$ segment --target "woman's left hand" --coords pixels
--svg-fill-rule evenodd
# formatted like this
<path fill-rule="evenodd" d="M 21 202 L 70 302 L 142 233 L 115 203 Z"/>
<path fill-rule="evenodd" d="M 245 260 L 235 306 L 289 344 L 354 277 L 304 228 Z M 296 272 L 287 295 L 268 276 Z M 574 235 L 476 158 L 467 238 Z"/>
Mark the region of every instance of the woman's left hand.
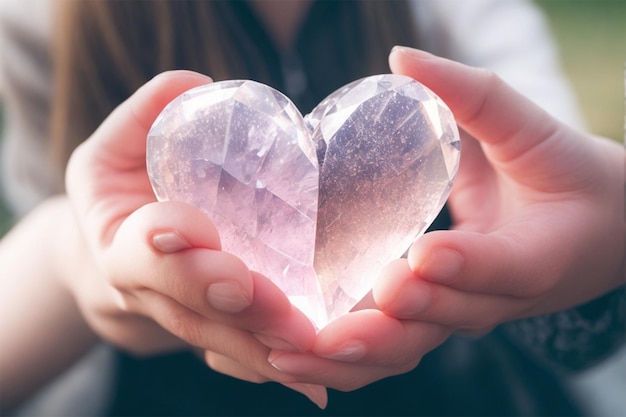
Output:
<path fill-rule="evenodd" d="M 374 292 L 377 305 L 385 312 L 395 317 L 438 323 L 469 333 L 484 333 L 502 322 L 565 309 L 584 303 L 624 284 L 624 171 L 625 153 L 623 147 L 612 141 L 591 136 L 560 123 L 488 71 L 468 67 L 408 48 L 399 48 L 389 56 L 392 70 L 418 79 L 437 93 L 450 106 L 462 130 L 462 155 L 458 176 L 449 201 L 449 208 L 455 224 L 453 230 L 429 233 L 417 241 L 410 250 L 408 258 L 410 269 L 378 282 Z"/>
<path fill-rule="evenodd" d="M 335 320 L 319 333 L 311 353 L 273 351 L 268 359 L 275 367 L 304 381 L 343 390 L 352 390 L 388 376 L 406 372 L 414 368 L 424 355 L 444 341 L 453 332 L 483 334 L 502 322 L 571 307 L 597 297 L 624 283 L 624 149 L 611 141 L 592 137 L 561 124 L 488 71 L 469 67 L 408 48 L 398 48 L 391 53 L 390 61 L 393 72 L 411 76 L 429 87 L 450 106 L 462 130 L 462 157 L 458 176 L 448 203 L 455 223 L 454 230 L 428 233 L 413 244 L 407 259 L 400 259 L 388 265 L 373 289 L 373 298 L 366 307 Z"/>

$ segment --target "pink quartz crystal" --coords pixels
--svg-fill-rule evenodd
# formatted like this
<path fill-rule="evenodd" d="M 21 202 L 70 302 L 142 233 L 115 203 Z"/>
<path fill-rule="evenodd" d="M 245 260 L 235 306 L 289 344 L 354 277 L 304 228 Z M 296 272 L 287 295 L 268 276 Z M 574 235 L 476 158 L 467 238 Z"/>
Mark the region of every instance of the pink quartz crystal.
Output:
<path fill-rule="evenodd" d="M 155 122 L 148 136 L 147 155 L 148 173 L 158 199 L 183 201 L 198 206 L 212 219 L 220 233 L 223 249 L 240 257 L 250 268 L 268 276 L 320 329 L 329 321 L 346 313 L 370 290 L 382 267 L 388 262 L 401 256 L 415 239 L 425 231 L 445 203 L 458 167 L 460 142 L 453 116 L 445 104 L 427 88 L 408 77 L 388 74 L 365 78 L 350 84 L 332 94 L 304 119 L 289 99 L 272 88 L 253 81 L 228 81 L 210 84 L 188 91 L 169 104 Z"/>

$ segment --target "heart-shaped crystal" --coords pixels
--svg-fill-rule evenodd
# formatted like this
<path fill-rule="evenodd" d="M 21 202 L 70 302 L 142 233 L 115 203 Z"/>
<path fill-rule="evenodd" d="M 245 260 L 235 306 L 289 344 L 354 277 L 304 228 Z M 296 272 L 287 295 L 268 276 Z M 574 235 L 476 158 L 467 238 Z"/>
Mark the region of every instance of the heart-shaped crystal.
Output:
<path fill-rule="evenodd" d="M 268 86 L 252 81 L 225 81 L 195 88 L 174 99 L 156 120 L 148 136 L 147 153 L 148 173 L 158 200 L 183 201 L 197 206 L 211 217 L 220 234 L 223 249 L 239 256 L 250 268 L 266 275 L 320 328 L 329 321 L 346 313 L 370 291 L 375 279 L 385 264 L 401 256 L 413 241 L 426 230 L 445 203 L 458 168 L 460 141 L 452 113 L 436 95 L 418 82 L 405 76 L 386 74 L 358 80 L 333 93 L 304 118 L 288 98 Z"/>

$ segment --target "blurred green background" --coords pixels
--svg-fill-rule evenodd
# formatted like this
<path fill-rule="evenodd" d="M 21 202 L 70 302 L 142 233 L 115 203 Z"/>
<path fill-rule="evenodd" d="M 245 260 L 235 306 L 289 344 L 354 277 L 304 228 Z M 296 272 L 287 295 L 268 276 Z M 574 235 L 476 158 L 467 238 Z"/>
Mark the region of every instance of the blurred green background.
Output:
<path fill-rule="evenodd" d="M 625 117 L 624 102 L 624 95 L 626 48 L 626 0 L 534 0 L 544 10 L 560 49 L 563 67 L 578 96 L 579 105 L 583 112 L 591 132 L 623 142 Z"/>
<path fill-rule="evenodd" d="M 624 68 L 626 56 L 626 0 L 534 0 L 544 11 L 560 50 L 563 67 L 578 97 L 579 103 L 588 124 L 589 130 L 596 134 L 608 137 L 621 142 L 624 138 Z M 9 227 L 11 221 L 0 200 L 0 234 Z M 0 108 L 0 130 L 2 124 Z"/>
<path fill-rule="evenodd" d="M 11 217 L 5 207 L 3 203 L 1 195 L 0 196 L 0 238 L 7 231 L 10 226 L 12 221 Z M 3 117 L 2 108 L 0 102 L 0 140 L 1 136 L 3 121 Z"/>

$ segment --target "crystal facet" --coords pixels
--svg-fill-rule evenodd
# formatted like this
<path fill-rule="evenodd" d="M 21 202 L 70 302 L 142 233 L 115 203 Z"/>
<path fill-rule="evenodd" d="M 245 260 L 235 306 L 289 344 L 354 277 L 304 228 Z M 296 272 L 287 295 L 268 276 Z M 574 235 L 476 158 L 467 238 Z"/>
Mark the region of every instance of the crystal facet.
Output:
<path fill-rule="evenodd" d="M 329 321 L 346 313 L 367 294 L 384 265 L 402 255 L 413 241 L 425 231 L 445 203 L 458 167 L 460 142 L 453 116 L 445 104 L 427 88 L 408 77 L 386 74 L 358 80 L 333 93 L 304 118 L 288 98 L 270 87 L 251 81 L 228 81 L 211 84 L 188 91 L 169 104 L 155 122 L 148 136 L 147 155 L 148 173 L 158 199 L 184 201 L 200 208 L 211 217 L 220 233 L 223 249 L 240 257 L 250 268 L 268 276 L 320 329 Z"/>

